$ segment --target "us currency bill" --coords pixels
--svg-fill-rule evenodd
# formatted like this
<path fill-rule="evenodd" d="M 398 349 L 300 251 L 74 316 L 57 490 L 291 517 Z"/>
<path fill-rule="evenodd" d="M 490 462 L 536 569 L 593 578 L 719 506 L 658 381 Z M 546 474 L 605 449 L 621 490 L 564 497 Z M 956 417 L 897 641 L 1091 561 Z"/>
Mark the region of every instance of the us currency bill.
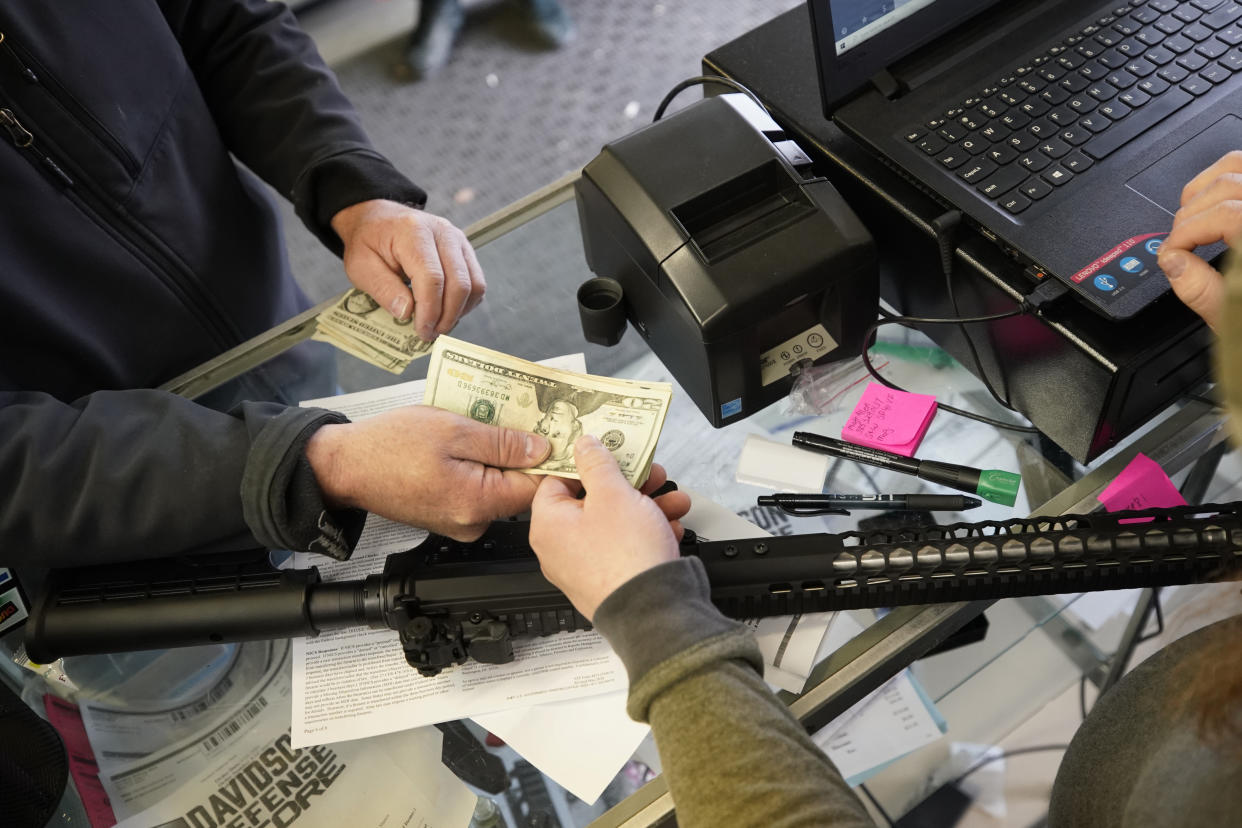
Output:
<path fill-rule="evenodd" d="M 358 289 L 351 289 L 333 306 L 319 315 L 313 339 L 329 343 L 354 356 L 396 374 L 401 374 L 412 361 L 429 353 L 431 345 L 413 333 L 412 318 L 400 323 L 366 293 Z"/>
<path fill-rule="evenodd" d="M 612 452 L 626 478 L 637 487 L 646 481 L 671 398 L 670 383 L 631 381 L 570 372 L 544 366 L 442 335 L 432 347 L 424 402 L 482 422 L 543 434 L 553 446 L 550 457 L 530 472 L 573 478 L 579 477 L 573 456 L 573 444 L 582 433 L 595 436 Z"/>

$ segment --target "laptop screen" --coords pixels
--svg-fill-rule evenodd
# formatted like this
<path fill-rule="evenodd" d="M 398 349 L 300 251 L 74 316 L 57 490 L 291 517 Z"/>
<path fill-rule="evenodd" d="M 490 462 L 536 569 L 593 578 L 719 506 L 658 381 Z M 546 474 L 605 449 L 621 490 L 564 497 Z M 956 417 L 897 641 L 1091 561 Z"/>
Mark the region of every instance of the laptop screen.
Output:
<path fill-rule="evenodd" d="M 839 56 L 882 31 L 889 28 L 922 9 L 933 4 L 934 0 L 829 0 L 834 24 L 836 54 Z"/>
<path fill-rule="evenodd" d="M 836 104 L 858 92 L 873 77 L 897 61 L 998 1 L 994 0 L 808 0 L 822 95 L 826 114 L 830 115 Z"/>

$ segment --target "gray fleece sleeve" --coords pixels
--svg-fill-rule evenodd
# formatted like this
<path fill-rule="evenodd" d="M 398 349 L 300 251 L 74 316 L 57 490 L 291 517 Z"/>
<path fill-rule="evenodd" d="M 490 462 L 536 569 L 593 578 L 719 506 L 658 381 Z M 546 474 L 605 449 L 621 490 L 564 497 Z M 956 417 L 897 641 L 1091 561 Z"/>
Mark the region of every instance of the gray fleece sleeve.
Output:
<path fill-rule="evenodd" d="M 248 453 L 241 483 L 243 515 L 259 543 L 265 547 L 319 553 L 343 561 L 350 556 L 365 523 L 365 512 L 352 509 L 328 510 L 312 469 L 305 455 L 305 444 L 322 425 L 349 422 L 342 414 L 315 408 L 289 408 L 265 421 L 255 436 Z"/>
<path fill-rule="evenodd" d="M 712 605 L 705 571 L 698 558 L 689 557 L 657 566 L 633 578 L 608 597 L 596 612 L 594 623 L 620 656 L 630 677 L 629 712 L 634 719 L 651 723 L 680 826 L 761 826 L 779 828 L 838 826 L 874 826 L 863 806 L 838 771 L 761 679 L 762 661 L 754 637 L 744 625 L 724 618 Z"/>

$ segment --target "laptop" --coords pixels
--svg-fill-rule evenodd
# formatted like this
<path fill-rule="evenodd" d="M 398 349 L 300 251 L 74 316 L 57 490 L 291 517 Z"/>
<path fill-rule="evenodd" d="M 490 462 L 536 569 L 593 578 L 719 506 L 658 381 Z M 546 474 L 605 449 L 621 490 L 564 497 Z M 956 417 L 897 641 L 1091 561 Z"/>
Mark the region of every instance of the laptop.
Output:
<path fill-rule="evenodd" d="M 1058 0 L 809 0 L 825 113 L 846 132 L 945 204 L 1022 265 L 1034 283 L 1059 279 L 1091 309 L 1111 319 L 1131 319 L 1169 289 L 1155 258 L 1179 205 L 1183 185 L 1230 150 L 1242 149 L 1242 3 L 1219 0 L 1113 0 L 1107 3 Z M 1217 245 L 1199 252 L 1209 258 L 1224 248 Z"/>

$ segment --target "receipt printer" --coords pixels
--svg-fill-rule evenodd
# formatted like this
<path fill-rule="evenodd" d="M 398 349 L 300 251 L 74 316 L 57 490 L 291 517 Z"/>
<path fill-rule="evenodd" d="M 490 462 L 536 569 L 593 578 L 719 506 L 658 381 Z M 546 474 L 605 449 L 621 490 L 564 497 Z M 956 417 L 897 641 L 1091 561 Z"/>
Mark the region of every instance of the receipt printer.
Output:
<path fill-rule="evenodd" d="M 866 327 L 876 318 L 878 294 L 876 257 L 870 235 L 830 182 L 814 174 L 810 160 L 754 101 L 739 93 L 705 99 L 608 145 L 584 169 L 575 189 L 588 266 L 597 275 L 579 289 L 579 305 L 586 339 L 610 346 L 620 339 L 628 319 L 712 424 L 718 428 L 750 415 L 787 394 L 797 373 L 807 366 L 858 355 Z"/>

